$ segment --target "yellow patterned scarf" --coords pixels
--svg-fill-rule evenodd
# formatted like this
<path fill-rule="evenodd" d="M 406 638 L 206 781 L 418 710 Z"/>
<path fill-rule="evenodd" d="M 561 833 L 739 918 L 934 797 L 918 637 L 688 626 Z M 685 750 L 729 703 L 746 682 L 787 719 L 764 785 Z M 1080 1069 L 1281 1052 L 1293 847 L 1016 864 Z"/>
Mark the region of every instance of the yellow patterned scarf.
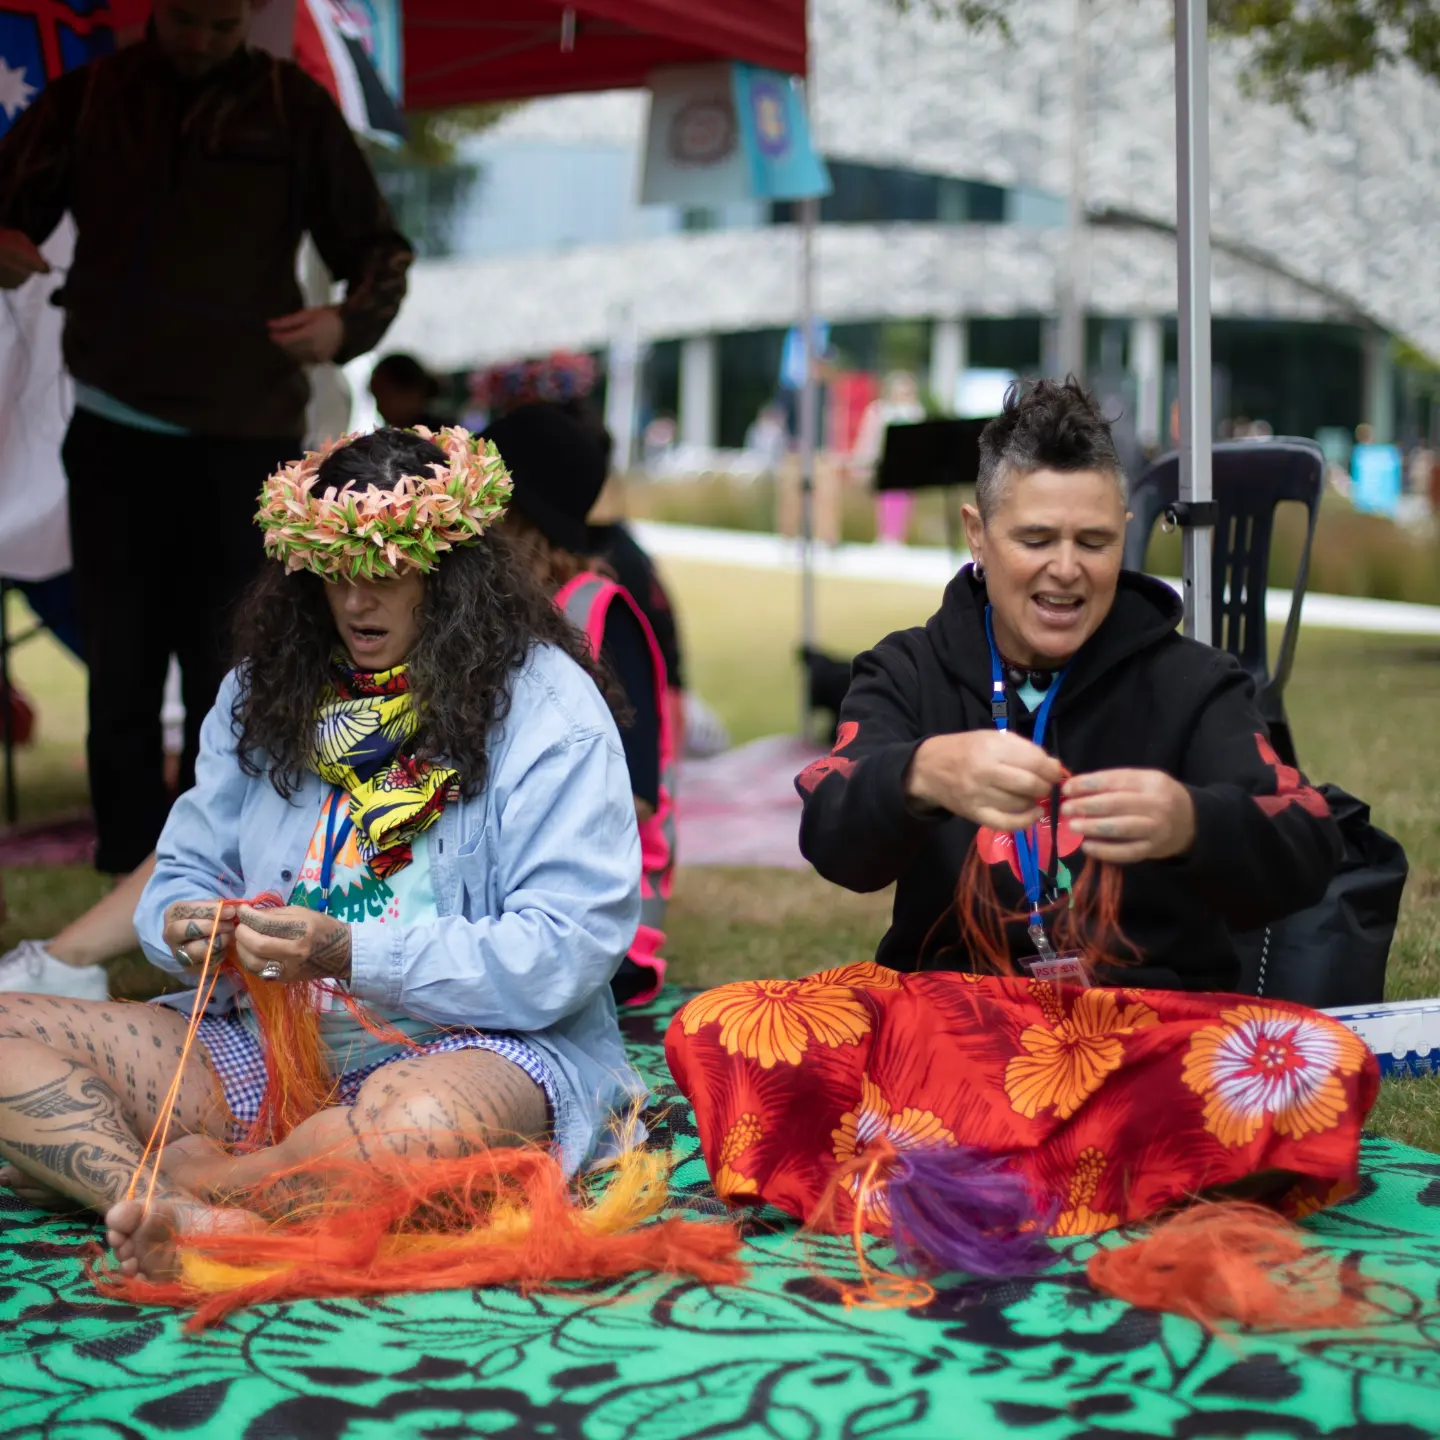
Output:
<path fill-rule="evenodd" d="M 419 726 L 405 664 L 380 672 L 360 672 L 338 657 L 318 707 L 313 767 L 322 778 L 346 791 L 360 854 L 375 875 L 383 878 L 411 863 L 413 840 L 433 823 L 456 790 L 458 777 L 452 769 L 415 761 L 406 751 Z"/>

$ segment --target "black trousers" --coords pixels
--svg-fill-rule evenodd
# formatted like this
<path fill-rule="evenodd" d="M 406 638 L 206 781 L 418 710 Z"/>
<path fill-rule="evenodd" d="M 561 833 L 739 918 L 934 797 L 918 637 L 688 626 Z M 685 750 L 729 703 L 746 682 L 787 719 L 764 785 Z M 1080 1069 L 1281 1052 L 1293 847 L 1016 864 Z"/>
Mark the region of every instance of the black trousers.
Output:
<path fill-rule="evenodd" d="M 170 806 L 164 782 L 161 710 L 170 655 L 179 660 L 186 717 L 180 788 L 193 786 L 200 729 L 232 660 L 230 630 L 236 602 L 263 559 L 262 537 L 253 520 L 265 476 L 300 452 L 299 441 L 157 435 L 76 410 L 61 450 L 67 475 L 76 605 L 89 672 L 87 756 L 97 835 L 96 869 L 116 874 L 136 868 L 155 846 Z"/>

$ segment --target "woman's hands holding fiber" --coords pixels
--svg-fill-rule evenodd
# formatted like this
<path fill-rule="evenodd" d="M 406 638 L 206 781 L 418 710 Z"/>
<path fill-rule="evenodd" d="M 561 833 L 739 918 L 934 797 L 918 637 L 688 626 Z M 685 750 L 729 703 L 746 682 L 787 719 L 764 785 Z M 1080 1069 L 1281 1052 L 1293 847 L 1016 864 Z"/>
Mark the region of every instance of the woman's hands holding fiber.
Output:
<path fill-rule="evenodd" d="M 1074 776 L 1063 787 L 1061 817 L 1081 840 L 1083 853 L 1098 860 L 1122 864 L 1171 858 L 1186 854 L 1194 844 L 1196 825 L 1194 801 L 1187 787 L 1164 772 L 1152 769 L 1119 769 Z"/>
<path fill-rule="evenodd" d="M 213 957 L 216 961 L 225 955 L 235 935 L 233 902 L 208 900 L 173 902 L 166 911 L 161 935 L 166 946 L 182 963 L 197 967 L 203 964 L 215 925 L 215 915 L 217 908 L 223 913 L 215 935 Z"/>
<path fill-rule="evenodd" d="M 999 831 L 1016 832 L 1039 822 L 1042 813 L 1040 804 L 1063 779 L 1065 773 L 1059 761 L 1032 742 L 1010 732 L 970 731 L 931 737 L 917 747 L 905 776 L 906 798 L 914 805 L 941 809 Z"/>
<path fill-rule="evenodd" d="M 242 904 L 235 909 L 235 946 L 238 962 L 250 973 L 260 975 L 271 967 L 267 976 L 284 984 L 323 979 L 349 980 L 351 963 L 351 926 L 301 905 L 261 909 Z"/>

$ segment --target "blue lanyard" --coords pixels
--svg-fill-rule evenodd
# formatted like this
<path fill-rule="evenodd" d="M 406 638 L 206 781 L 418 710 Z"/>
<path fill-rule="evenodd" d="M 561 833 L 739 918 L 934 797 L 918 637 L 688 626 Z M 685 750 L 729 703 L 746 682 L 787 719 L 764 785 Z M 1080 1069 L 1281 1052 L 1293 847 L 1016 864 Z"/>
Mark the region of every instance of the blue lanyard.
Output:
<path fill-rule="evenodd" d="M 1044 896 L 1038 857 L 1038 825 L 1013 835 L 1025 890 L 1031 909 L 1030 928 L 1033 939 L 1038 925 L 1043 936 L 1041 909 Z M 1008 718 L 1004 669 L 994 638 L 991 606 L 987 605 L 985 615 L 986 634 L 991 656 L 992 682 L 992 718 L 998 731 L 1008 731 Z M 1033 742 L 1043 748 L 1044 737 L 1050 711 L 1067 669 L 1062 669 L 1055 676 L 1035 713 Z"/>
<path fill-rule="evenodd" d="M 337 828 L 336 821 L 340 805 L 346 799 L 344 792 L 337 790 L 332 798 L 327 817 L 326 836 L 322 858 L 320 882 L 321 888 L 321 913 L 328 913 L 328 904 L 335 861 L 353 826 L 353 821 L 347 809 L 344 821 Z"/>

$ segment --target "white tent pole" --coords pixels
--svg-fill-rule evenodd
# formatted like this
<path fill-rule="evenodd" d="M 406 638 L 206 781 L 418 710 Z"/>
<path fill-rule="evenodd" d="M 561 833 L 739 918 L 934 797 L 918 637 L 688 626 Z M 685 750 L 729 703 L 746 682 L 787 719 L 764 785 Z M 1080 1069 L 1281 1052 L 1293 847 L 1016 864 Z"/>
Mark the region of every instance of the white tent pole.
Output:
<path fill-rule="evenodd" d="M 1212 437 L 1209 194 L 1208 7 L 1206 0 L 1175 0 L 1178 293 L 1178 321 L 1180 406 L 1179 495 L 1182 505 L 1209 505 L 1213 498 Z M 1184 633 L 1204 643 L 1212 644 L 1212 584 L 1213 516 L 1207 509 L 1187 514 L 1183 507 L 1180 514 L 1184 539 Z"/>
<path fill-rule="evenodd" d="M 807 650 L 814 647 L 816 640 L 815 590 L 813 563 L 814 525 L 814 477 L 817 442 L 819 395 L 818 358 L 814 352 L 814 236 L 819 202 L 814 197 L 799 201 L 801 253 L 799 337 L 804 366 L 799 415 L 799 446 L 801 501 L 801 643 Z M 810 713 L 808 667 L 801 666 L 800 735 L 808 735 Z"/>

